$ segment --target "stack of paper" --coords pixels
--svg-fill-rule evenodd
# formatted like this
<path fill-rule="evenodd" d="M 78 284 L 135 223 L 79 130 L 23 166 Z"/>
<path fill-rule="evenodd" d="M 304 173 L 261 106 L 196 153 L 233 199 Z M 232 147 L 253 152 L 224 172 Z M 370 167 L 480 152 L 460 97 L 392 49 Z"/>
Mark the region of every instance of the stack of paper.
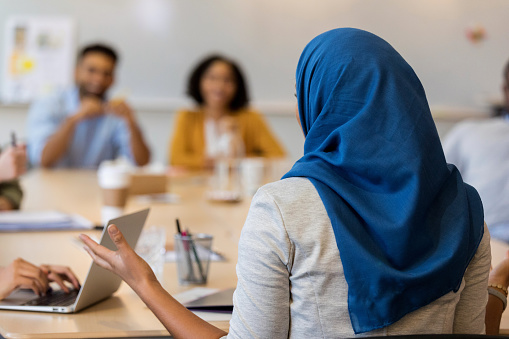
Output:
<path fill-rule="evenodd" d="M 93 228 L 93 223 L 86 219 L 78 215 L 72 214 L 67 214 L 55 211 L 32 211 L 28 212 L 24 211 L 9 211 L 0 213 L 0 232 L 34 231 L 55 230 L 70 230 L 89 229 Z"/>

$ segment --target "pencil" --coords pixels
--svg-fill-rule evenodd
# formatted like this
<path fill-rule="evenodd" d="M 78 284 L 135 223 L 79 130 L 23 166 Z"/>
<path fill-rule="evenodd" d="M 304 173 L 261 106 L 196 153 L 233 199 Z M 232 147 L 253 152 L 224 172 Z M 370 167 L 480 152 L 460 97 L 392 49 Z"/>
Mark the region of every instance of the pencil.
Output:
<path fill-rule="evenodd" d="M 178 217 L 176 220 L 176 225 L 178 234 L 182 234 L 180 226 L 180 223 Z"/>
<path fill-rule="evenodd" d="M 182 245 L 185 252 L 186 266 L 187 264 L 188 270 L 186 280 L 195 280 L 194 270 L 192 264 L 192 260 L 189 251 L 189 245 L 188 240 L 185 240 L 181 237 L 186 237 L 187 235 L 186 231 L 182 232 L 181 229 L 179 220 L 177 217 L 176 222 L 177 231 L 180 236 L 181 245 Z"/>
<path fill-rule="evenodd" d="M 16 147 L 17 145 L 16 135 L 14 131 L 11 131 L 11 145 L 12 147 Z"/>
<path fill-rule="evenodd" d="M 198 265 L 199 272 L 201 276 L 203 282 L 205 282 L 205 278 L 203 270 L 201 263 L 201 260 L 200 260 L 195 247 L 194 242 L 193 240 L 190 240 L 190 245 L 193 251 L 196 261 Z M 188 229 L 187 235 L 188 233 L 188 236 L 191 236 Z"/>

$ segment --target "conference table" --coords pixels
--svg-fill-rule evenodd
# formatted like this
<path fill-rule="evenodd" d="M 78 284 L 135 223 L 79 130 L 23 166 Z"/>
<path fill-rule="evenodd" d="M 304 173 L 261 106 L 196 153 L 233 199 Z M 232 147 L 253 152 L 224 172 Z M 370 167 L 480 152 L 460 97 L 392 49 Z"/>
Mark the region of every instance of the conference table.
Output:
<path fill-rule="evenodd" d="M 210 175 L 199 173 L 169 178 L 168 191 L 180 197 L 176 203 L 150 203 L 142 201 L 135 196 L 129 197 L 126 208 L 127 213 L 151 207 L 145 227 L 153 225 L 165 227 L 167 236 L 167 245 L 171 250 L 176 229 L 175 222 L 176 218 L 194 233 L 207 233 L 213 235 L 213 249 L 227 258 L 224 262 L 211 262 L 207 284 L 203 287 L 219 289 L 235 287 L 237 280 L 235 271 L 239 236 L 252 199 L 247 198 L 235 203 L 210 202 L 205 194 L 209 188 Z M 0 335 L 6 338 L 90 338 L 147 337 L 170 336 L 167 331 L 127 284 L 122 283 L 120 289 L 110 298 L 75 314 L 53 314 L 30 312 L 0 311 Z M 79 214 L 96 224 L 100 224 L 101 214 L 101 194 L 95 171 L 79 170 L 34 170 L 23 176 L 22 183 L 25 194 L 22 209 L 29 211 L 53 210 Z M 7 265 L 18 256 L 37 264 L 48 263 L 70 266 L 82 282 L 92 261 L 76 239 L 81 232 L 99 238 L 101 230 L 91 230 L 85 232 L 71 231 L 0 233 L 0 265 Z M 176 262 L 171 262 L 164 265 L 162 284 L 171 294 L 177 294 L 195 287 L 178 285 Z M 227 332 L 229 324 L 221 314 L 216 321 L 214 314 L 207 313 L 204 319 Z"/>
<path fill-rule="evenodd" d="M 169 179 L 167 190 L 180 197 L 176 203 L 150 203 L 131 196 L 127 202 L 126 213 L 138 211 L 147 207 L 151 209 L 145 226 L 155 225 L 166 228 L 167 248 L 172 249 L 176 217 L 194 233 L 208 233 L 214 236 L 213 249 L 226 257 L 227 261 L 211 263 L 206 288 L 224 289 L 235 287 L 237 280 L 235 270 L 240 233 L 250 205 L 250 198 L 234 203 L 221 203 L 208 201 L 205 193 L 210 187 L 210 175 L 204 173 L 180 175 Z M 30 312 L 0 311 L 0 335 L 6 338 L 72 338 L 169 337 L 170 335 L 153 314 L 126 284 L 122 283 L 120 289 L 111 297 L 76 314 L 54 314 Z M 25 193 L 23 209 L 29 211 L 54 210 L 82 215 L 96 224 L 100 224 L 101 214 L 101 194 L 95 171 L 81 170 L 34 170 L 23 176 L 22 183 Z M 71 266 L 82 282 L 91 263 L 91 259 L 76 239 L 82 231 L 52 231 L 42 232 L 0 233 L 0 265 L 7 265 L 18 256 L 37 264 L 47 263 Z M 176 262 L 167 262 L 164 266 L 162 281 L 164 288 L 172 294 L 178 294 L 194 287 L 178 285 Z M 509 245 L 492 240 L 492 253 L 494 265 L 502 260 Z M 213 314 L 200 314 L 209 322 L 226 331 L 230 325 L 223 315 L 217 317 Z M 502 318 L 501 333 L 509 333 L 509 311 Z M 83 233 L 99 238 L 101 230 L 89 230 Z"/>

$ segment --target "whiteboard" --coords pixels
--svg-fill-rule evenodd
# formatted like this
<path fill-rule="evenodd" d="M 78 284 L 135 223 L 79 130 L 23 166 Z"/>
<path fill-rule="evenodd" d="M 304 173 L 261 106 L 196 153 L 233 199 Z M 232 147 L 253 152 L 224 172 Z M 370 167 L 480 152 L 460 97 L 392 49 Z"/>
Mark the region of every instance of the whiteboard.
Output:
<path fill-rule="evenodd" d="M 430 102 L 434 106 L 485 108 L 487 102 L 501 98 L 502 69 L 509 57 L 508 22 L 509 1 L 501 0 L 242 0 L 0 0 L 0 26 L 2 30 L 11 15 L 69 16 L 76 21 L 78 45 L 99 41 L 110 43 L 118 49 L 121 55 L 115 90 L 139 103 L 176 107 L 185 101 L 185 85 L 188 73 L 197 60 L 212 52 L 224 53 L 240 62 L 248 79 L 251 96 L 256 105 L 263 107 L 289 107 L 294 104 L 294 74 L 299 55 L 307 42 L 319 33 L 337 27 L 355 27 L 369 30 L 390 42 L 414 68 L 424 85 Z M 477 24 L 483 25 L 487 33 L 486 41 L 474 45 L 466 38 L 465 30 Z"/>

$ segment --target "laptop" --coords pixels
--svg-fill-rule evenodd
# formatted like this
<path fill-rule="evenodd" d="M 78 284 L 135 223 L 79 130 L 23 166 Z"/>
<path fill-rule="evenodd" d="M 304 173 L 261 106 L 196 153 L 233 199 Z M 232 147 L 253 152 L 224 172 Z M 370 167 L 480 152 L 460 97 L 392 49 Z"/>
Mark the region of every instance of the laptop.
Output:
<path fill-rule="evenodd" d="M 233 295 L 236 288 L 232 288 L 223 290 L 213 294 L 208 295 L 184 304 L 186 308 L 192 311 L 200 311 L 223 312 L 227 312 L 231 313 L 233 310 Z"/>
<path fill-rule="evenodd" d="M 101 301 L 111 296 L 120 286 L 122 279 L 113 273 L 102 268 L 92 262 L 87 275 L 80 289 L 67 294 L 61 290 L 57 290 L 49 293 L 45 296 L 37 297 L 32 290 L 19 289 L 0 302 L 0 310 L 13 310 L 60 313 L 74 313 Z M 149 208 L 141 211 L 110 220 L 107 225 L 114 224 L 118 227 L 131 247 L 135 247 L 149 212 Z M 100 244 L 112 250 L 116 250 L 114 243 L 110 238 L 105 227 L 101 236 Z"/>

